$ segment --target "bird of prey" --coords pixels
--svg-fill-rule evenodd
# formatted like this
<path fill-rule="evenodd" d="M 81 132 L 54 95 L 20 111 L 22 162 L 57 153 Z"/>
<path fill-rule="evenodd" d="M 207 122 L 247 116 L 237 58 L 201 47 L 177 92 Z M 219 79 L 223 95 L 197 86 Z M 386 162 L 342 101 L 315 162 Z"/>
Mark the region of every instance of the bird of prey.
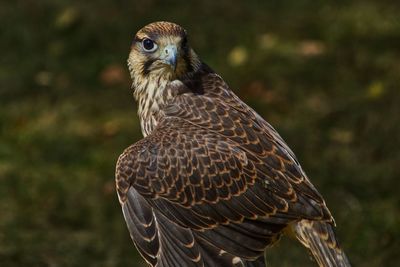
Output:
<path fill-rule="evenodd" d="M 292 151 L 270 124 L 237 97 L 221 77 L 201 61 L 189 44 L 186 31 L 179 25 L 168 22 L 154 22 L 138 31 L 134 38 L 128 60 L 128 66 L 132 80 L 133 95 L 138 103 L 138 113 L 144 138 L 127 148 L 119 158 L 116 167 L 116 187 L 125 220 L 133 242 L 143 258 L 151 266 L 167 267 L 206 266 L 241 266 L 254 267 L 265 266 L 264 253 L 267 248 L 277 242 L 283 233 L 289 231 L 310 251 L 319 266 L 350 266 L 348 259 L 340 247 L 333 231 L 334 221 L 322 197 L 307 177 Z"/>

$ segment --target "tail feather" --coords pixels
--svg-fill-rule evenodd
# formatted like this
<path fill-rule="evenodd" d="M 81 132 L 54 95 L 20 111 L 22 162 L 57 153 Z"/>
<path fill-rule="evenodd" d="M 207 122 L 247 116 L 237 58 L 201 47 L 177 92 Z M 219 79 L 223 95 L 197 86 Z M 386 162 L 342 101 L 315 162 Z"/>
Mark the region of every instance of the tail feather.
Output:
<path fill-rule="evenodd" d="M 333 227 L 330 223 L 317 221 L 303 220 L 295 224 L 294 228 L 297 238 L 304 246 L 308 248 L 320 267 L 349 267 L 351 266 L 349 261 L 343 250 L 341 249 L 333 231 Z"/>

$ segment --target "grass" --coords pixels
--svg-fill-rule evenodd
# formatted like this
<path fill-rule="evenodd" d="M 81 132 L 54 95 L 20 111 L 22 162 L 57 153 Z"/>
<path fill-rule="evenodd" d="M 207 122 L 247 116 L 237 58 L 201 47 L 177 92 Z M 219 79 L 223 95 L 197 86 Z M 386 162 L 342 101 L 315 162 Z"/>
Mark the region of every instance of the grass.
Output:
<path fill-rule="evenodd" d="M 133 34 L 146 23 L 156 20 L 170 20 L 180 23 L 189 31 L 191 43 L 202 59 L 218 71 L 239 95 L 275 126 L 294 151 L 313 182 L 324 196 L 336 219 L 338 235 L 354 266 L 397 266 L 400 261 L 399 248 L 400 199 L 399 194 L 400 131 L 399 107 L 400 40 L 399 5 L 392 1 L 284 1 L 250 1 L 233 3 L 229 1 L 203 1 L 189 4 L 184 1 L 100 1 L 89 3 L 62 0 L 5 2 L 0 5 L 0 23 L 5 27 L 0 33 L 2 55 L 0 65 L 0 266 L 143 266 L 129 238 L 114 189 L 114 167 L 116 159 L 123 149 L 141 137 L 125 62 Z M 295 241 L 285 239 L 268 253 L 270 266 L 310 266 L 308 255 Z"/>

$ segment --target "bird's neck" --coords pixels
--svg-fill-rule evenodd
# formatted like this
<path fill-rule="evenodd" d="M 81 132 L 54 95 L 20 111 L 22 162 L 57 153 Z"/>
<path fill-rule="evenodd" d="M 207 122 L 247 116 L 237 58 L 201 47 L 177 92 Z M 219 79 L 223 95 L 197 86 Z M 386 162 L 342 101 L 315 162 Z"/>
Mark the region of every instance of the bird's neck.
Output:
<path fill-rule="evenodd" d="M 185 90 L 186 86 L 183 85 L 182 80 L 186 80 L 191 78 L 198 73 L 201 68 L 202 64 L 193 51 L 192 52 L 193 62 L 191 66 L 191 72 L 189 72 L 183 76 L 177 77 L 173 74 L 167 73 L 163 70 L 154 70 L 146 76 L 144 76 L 135 69 L 130 67 L 131 76 L 133 81 L 132 86 L 134 90 L 134 97 L 138 103 L 138 113 L 140 121 L 142 133 L 144 137 L 150 134 L 156 127 L 161 116 L 160 115 L 162 108 L 172 100 L 180 91 Z"/>
<path fill-rule="evenodd" d="M 134 96 L 138 104 L 138 114 L 140 121 L 141 128 L 143 136 L 145 137 L 151 133 L 157 125 L 159 120 L 160 111 L 165 104 L 168 99 L 165 97 L 164 93 L 170 82 L 168 79 L 160 79 L 160 76 L 156 77 L 151 75 L 144 81 L 139 81 L 134 79 L 133 83 L 134 91 Z"/>

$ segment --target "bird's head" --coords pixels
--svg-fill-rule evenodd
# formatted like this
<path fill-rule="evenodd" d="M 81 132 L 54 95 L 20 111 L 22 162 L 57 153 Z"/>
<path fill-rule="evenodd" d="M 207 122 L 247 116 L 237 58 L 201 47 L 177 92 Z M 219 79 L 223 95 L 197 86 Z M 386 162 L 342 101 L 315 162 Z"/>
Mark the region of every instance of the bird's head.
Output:
<path fill-rule="evenodd" d="M 133 86 L 136 87 L 142 83 L 152 80 L 160 80 L 172 81 L 176 79 L 182 79 L 194 72 L 199 68 L 200 62 L 197 56 L 188 44 L 188 39 L 186 31 L 180 26 L 176 24 L 168 22 L 154 22 L 144 27 L 138 31 L 134 38 L 128 60 L 128 65 L 131 76 L 133 80 Z"/>

